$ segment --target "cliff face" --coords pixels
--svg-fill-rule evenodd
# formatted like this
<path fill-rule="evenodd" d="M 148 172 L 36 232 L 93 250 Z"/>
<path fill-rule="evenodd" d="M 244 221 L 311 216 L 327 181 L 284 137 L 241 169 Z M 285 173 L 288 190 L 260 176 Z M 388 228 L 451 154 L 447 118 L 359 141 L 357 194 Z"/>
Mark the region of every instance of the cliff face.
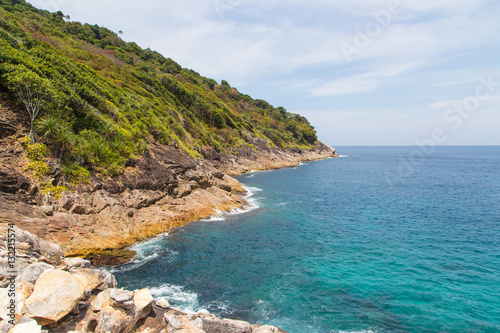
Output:
<path fill-rule="evenodd" d="M 91 173 L 89 184 L 81 184 L 64 193 L 57 199 L 48 194 L 42 194 L 37 182 L 25 170 L 28 160 L 19 139 L 27 133 L 27 127 L 23 125 L 22 116 L 4 106 L 0 119 L 0 127 L 4 128 L 0 140 L 1 151 L 0 156 L 0 223 L 13 223 L 43 239 L 58 243 L 66 255 L 87 257 L 97 264 L 116 264 L 129 259 L 135 253 L 125 250 L 120 250 L 133 243 L 195 220 L 208 217 L 215 213 L 245 206 L 244 189 L 240 183 L 230 176 L 253 170 L 264 170 L 298 165 L 300 161 L 321 159 L 335 156 L 335 150 L 322 144 L 311 150 L 288 150 L 268 147 L 265 142 L 255 141 L 256 150 L 244 150 L 237 156 L 221 154 L 208 147 L 201 150 L 204 158 L 194 159 L 184 152 L 173 147 L 155 143 L 143 154 L 127 165 L 122 176 L 104 177 L 97 173 Z M 50 159 L 49 179 L 51 183 L 58 184 L 64 179 L 59 164 Z"/>

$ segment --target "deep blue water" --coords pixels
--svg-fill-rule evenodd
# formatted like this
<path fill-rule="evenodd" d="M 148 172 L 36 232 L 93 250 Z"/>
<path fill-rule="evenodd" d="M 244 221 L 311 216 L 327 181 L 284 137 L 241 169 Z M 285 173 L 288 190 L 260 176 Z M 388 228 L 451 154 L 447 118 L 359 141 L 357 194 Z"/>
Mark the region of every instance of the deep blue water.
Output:
<path fill-rule="evenodd" d="M 304 164 L 298 167 L 244 175 L 237 178 L 253 191 L 251 201 L 259 207 L 245 213 L 229 215 L 222 219 L 192 223 L 153 240 L 134 246 L 140 255 L 133 263 L 114 269 L 119 285 L 128 288 L 150 287 L 155 297 L 167 297 L 173 304 L 190 311 L 207 310 L 221 316 L 279 326 L 292 332 L 500 332 L 500 147 L 438 147 L 435 151 L 423 153 L 415 147 L 338 147 L 337 152 L 349 156 Z"/>

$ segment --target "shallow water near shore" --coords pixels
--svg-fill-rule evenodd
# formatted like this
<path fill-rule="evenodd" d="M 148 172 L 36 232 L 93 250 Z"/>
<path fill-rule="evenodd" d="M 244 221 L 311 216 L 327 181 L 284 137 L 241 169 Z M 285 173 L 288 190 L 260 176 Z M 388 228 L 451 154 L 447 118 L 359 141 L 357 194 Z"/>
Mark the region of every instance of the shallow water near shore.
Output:
<path fill-rule="evenodd" d="M 222 214 L 213 219 L 195 222 L 154 239 L 134 245 L 138 255 L 134 262 L 112 269 L 120 285 L 129 289 L 149 287 L 156 298 L 166 297 L 173 305 L 192 312 L 204 310 L 226 317 L 279 326 L 292 333 L 303 332 L 500 332 L 500 147 L 442 147 L 423 152 L 414 147 L 338 147 L 337 151 L 345 157 L 309 163 L 293 168 L 242 175 L 237 178 L 252 190 L 252 209 L 244 213 Z"/>

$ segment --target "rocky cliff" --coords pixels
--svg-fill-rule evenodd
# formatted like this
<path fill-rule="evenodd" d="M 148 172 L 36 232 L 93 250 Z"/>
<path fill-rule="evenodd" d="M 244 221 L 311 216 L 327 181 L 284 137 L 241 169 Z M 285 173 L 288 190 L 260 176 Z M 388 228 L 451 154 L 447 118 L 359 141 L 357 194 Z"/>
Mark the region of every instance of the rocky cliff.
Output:
<path fill-rule="evenodd" d="M 335 150 L 320 143 L 312 150 L 270 148 L 264 140 L 249 137 L 256 149 L 242 149 L 237 156 L 218 153 L 209 147 L 201 149 L 202 158 L 196 159 L 175 147 L 155 143 L 144 153 L 134 160 L 129 161 L 123 174 L 115 177 L 105 177 L 92 171 L 88 183 L 70 187 L 57 199 L 48 194 L 43 194 L 37 182 L 25 169 L 29 162 L 20 140 L 28 131 L 23 114 L 3 104 L 0 115 L 0 214 L 0 224 L 14 223 L 19 227 L 29 231 L 38 237 L 58 244 L 66 256 L 78 256 L 90 259 L 95 264 L 115 264 L 128 260 L 135 253 L 123 249 L 134 243 L 197 219 L 205 218 L 217 212 L 244 207 L 246 203 L 242 196 L 246 192 L 241 184 L 231 176 L 254 170 L 264 170 L 298 165 L 300 161 L 316 160 L 335 156 Z M 48 159 L 49 179 L 53 185 L 68 184 L 55 159 Z"/>
<path fill-rule="evenodd" d="M 32 234 L 15 227 L 0 226 L 0 332 L 5 333 L 81 333 L 85 332 L 110 333 L 146 332 L 151 333 L 201 333 L 205 332 L 234 333 L 287 333 L 276 327 L 265 325 L 252 325 L 248 322 L 219 318 L 209 313 L 188 314 L 172 308 L 166 299 L 154 300 L 148 288 L 132 291 L 117 289 L 115 277 L 107 271 L 93 268 L 88 260 L 77 258 L 65 258 L 57 245 L 39 239 Z M 15 243 L 9 242 L 9 246 L 15 247 L 15 261 L 9 261 L 9 249 L 6 245 L 9 239 L 16 239 Z"/>

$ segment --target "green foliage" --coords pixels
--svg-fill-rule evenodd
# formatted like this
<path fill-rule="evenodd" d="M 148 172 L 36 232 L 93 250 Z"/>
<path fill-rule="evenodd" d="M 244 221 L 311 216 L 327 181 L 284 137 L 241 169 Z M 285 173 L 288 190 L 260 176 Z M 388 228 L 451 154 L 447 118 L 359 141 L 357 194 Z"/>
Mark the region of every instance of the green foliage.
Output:
<path fill-rule="evenodd" d="M 69 191 L 68 187 L 62 186 L 55 186 L 48 180 L 47 180 L 40 183 L 41 189 L 41 193 L 45 195 L 46 194 L 52 195 L 55 199 L 59 199 L 64 191 Z"/>
<path fill-rule="evenodd" d="M 76 165 L 77 164 L 72 164 L 69 166 L 64 166 L 63 169 L 63 173 L 70 181 L 73 185 L 84 184 L 89 184 L 90 182 L 90 173 L 87 169 L 82 166 Z"/>
<path fill-rule="evenodd" d="M 182 67 L 174 61 L 150 49 L 142 49 L 135 43 L 124 42 L 117 34 L 106 28 L 77 22 L 66 22 L 67 16 L 60 12 L 55 13 L 39 10 L 22 0 L 0 0 L 0 88 L 21 101 L 18 91 L 21 86 L 44 92 L 41 117 L 33 119 L 34 129 L 42 142 L 49 147 L 54 157 L 68 165 L 73 176 L 71 169 L 76 162 L 85 165 L 85 170 L 93 170 L 106 175 L 116 175 L 123 172 L 127 159 L 133 158 L 149 149 L 148 143 L 156 141 L 166 144 L 174 144 L 193 156 L 200 157 L 199 148 L 210 146 L 221 153 L 236 154 L 244 146 L 255 149 L 248 136 L 264 138 L 271 146 L 311 148 L 317 141 L 315 130 L 303 117 L 289 113 L 282 107 L 275 108 L 267 102 L 240 93 L 224 79 L 219 86 L 215 80 L 203 77 L 199 73 Z"/>

